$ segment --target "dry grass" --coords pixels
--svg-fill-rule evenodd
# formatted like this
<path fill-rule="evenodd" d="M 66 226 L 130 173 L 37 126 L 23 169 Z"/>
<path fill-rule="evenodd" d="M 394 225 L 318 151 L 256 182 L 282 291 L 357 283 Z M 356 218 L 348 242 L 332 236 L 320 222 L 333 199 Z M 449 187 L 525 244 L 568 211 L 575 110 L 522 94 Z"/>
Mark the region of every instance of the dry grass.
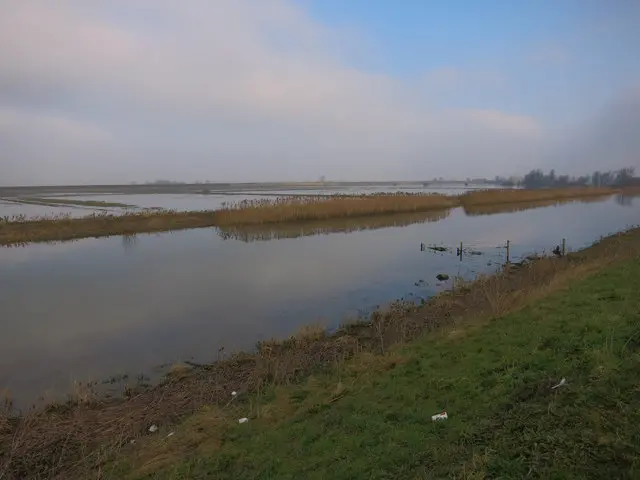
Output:
<path fill-rule="evenodd" d="M 169 376 L 164 383 L 126 398 L 109 400 L 91 398 L 89 402 L 76 401 L 15 417 L 5 411 L 0 438 L 0 478 L 104 478 L 104 467 L 124 455 L 130 456 L 133 441 L 151 445 L 137 453 L 141 468 L 153 468 L 171 461 L 187 447 L 177 441 L 170 447 L 147 432 L 151 424 L 159 425 L 161 434 L 184 422 L 209 422 L 205 431 L 218 429 L 220 435 L 224 434 L 224 425 L 237 421 L 236 405 L 256 415 L 275 421 L 287 412 L 286 402 L 277 408 L 260 400 L 275 387 L 299 382 L 320 371 L 353 368 L 393 358 L 392 346 L 416 339 L 425 332 L 444 329 L 459 334 L 496 316 L 519 308 L 529 302 L 616 261 L 637 257 L 640 253 L 640 228 L 605 239 L 588 249 L 560 258 L 544 258 L 507 267 L 496 275 L 482 277 L 473 282 L 457 285 L 455 290 L 435 297 L 421 306 L 401 302 L 391 305 L 387 311 L 374 314 L 365 322 L 346 325 L 333 335 L 327 335 L 320 326 L 311 326 L 286 339 L 260 343 L 254 353 L 241 353 L 224 360 Z M 188 441 L 189 448 L 216 448 L 215 434 L 211 442 L 195 426 Z M 332 390 L 338 398 L 346 386 L 338 384 Z M 203 412 L 211 414 L 209 419 L 192 415 Z"/>
<path fill-rule="evenodd" d="M 218 226 L 251 225 L 259 225 L 292 222 L 300 222 L 344 218 L 360 217 L 372 215 L 385 215 L 399 213 L 411 213 L 445 209 L 458 205 L 454 198 L 438 194 L 406 194 L 384 194 L 353 196 L 345 196 L 339 195 L 328 197 L 297 197 L 279 198 L 275 200 L 244 201 L 218 211 Z"/>
<path fill-rule="evenodd" d="M 357 219 L 362 222 L 363 217 L 385 216 L 403 214 L 436 213 L 444 216 L 450 208 L 462 205 L 466 210 L 471 211 L 481 206 L 516 204 L 524 202 L 539 202 L 604 196 L 614 193 L 615 189 L 601 188 L 568 188 L 544 190 L 486 190 L 467 193 L 460 196 L 448 196 L 437 194 L 381 194 L 356 196 L 340 195 L 316 197 L 312 196 L 281 197 L 270 200 L 244 201 L 213 211 L 197 211 L 185 212 L 148 210 L 120 215 L 104 213 L 78 218 L 63 216 L 30 220 L 24 217 L 0 218 L 0 245 L 14 245 L 32 242 L 58 241 L 116 235 L 130 235 L 193 228 L 218 227 L 230 230 L 232 234 L 235 227 L 261 227 L 277 225 L 301 225 L 307 222 L 322 222 Z M 307 231 L 327 227 L 306 225 Z"/>
<path fill-rule="evenodd" d="M 633 185 L 635 186 L 630 186 L 622 187 L 621 190 L 622 195 L 629 196 L 640 196 L 640 185 Z"/>
<path fill-rule="evenodd" d="M 550 200 L 560 200 L 564 199 L 611 195 L 620 191 L 617 189 L 606 187 L 599 188 L 593 187 L 573 187 L 571 188 L 543 189 L 498 189 L 484 190 L 469 192 L 458 197 L 461 204 L 465 207 L 485 205 L 506 204 L 521 202 L 530 202 Z"/>
<path fill-rule="evenodd" d="M 148 210 L 134 213 L 129 213 L 122 215 L 115 215 L 104 213 L 75 218 L 61 215 L 53 218 L 44 218 L 29 220 L 23 217 L 16 217 L 0 219 L 0 245 L 7 245 L 34 242 L 60 241 L 81 238 L 101 237 L 115 235 L 131 235 L 142 232 L 147 233 L 192 228 L 210 227 L 216 225 L 216 211 L 191 212 L 157 211 Z"/>

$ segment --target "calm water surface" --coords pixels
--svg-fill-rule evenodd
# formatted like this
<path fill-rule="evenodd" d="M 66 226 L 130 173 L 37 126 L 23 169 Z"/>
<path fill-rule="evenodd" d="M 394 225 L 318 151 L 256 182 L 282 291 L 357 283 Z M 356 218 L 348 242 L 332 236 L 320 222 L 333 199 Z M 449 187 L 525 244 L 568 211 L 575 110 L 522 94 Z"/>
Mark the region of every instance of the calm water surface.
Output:
<path fill-rule="evenodd" d="M 52 245 L 41 244 L 0 249 L 0 391 L 4 386 L 20 401 L 28 401 L 48 390 L 64 394 L 74 380 L 101 380 L 113 374 L 152 372 L 161 364 L 189 359 L 204 361 L 214 359 L 219 346 L 228 350 L 252 348 L 257 340 L 288 335 L 302 325 L 318 321 L 331 328 L 349 316 L 357 316 L 393 299 L 427 297 L 449 286 L 434 279 L 438 273 L 471 277 L 479 272 L 495 270 L 504 260 L 506 239 L 511 241 L 513 259 L 552 248 L 564 237 L 570 250 L 584 247 L 601 236 L 640 223 L 639 199 L 611 200 L 594 203 L 576 203 L 503 214 L 468 216 L 460 209 L 406 220 L 424 222 L 385 228 L 385 220 L 373 220 L 358 227 L 373 229 L 308 236 L 306 229 L 225 235 L 213 228 L 154 235 L 92 239 Z M 462 241 L 467 249 L 482 251 L 482 255 L 466 255 L 461 262 L 454 254 L 420 251 L 420 242 L 454 247 Z M 263 241 L 250 240 L 275 236 L 294 237 Z"/>
<path fill-rule="evenodd" d="M 134 194 L 130 195 L 118 194 L 103 194 L 69 195 L 43 194 L 40 198 L 50 198 L 91 201 L 103 201 L 130 205 L 136 208 L 159 208 L 183 211 L 219 209 L 226 204 L 239 202 L 245 200 L 273 199 L 278 196 L 347 194 L 352 195 L 382 193 L 438 193 L 450 195 L 455 195 L 476 189 L 487 189 L 489 186 L 476 186 L 470 185 L 466 187 L 440 185 L 436 187 L 404 187 L 382 186 L 333 188 L 319 189 L 259 191 L 252 192 L 248 191 L 215 194 Z M 124 213 L 127 209 L 115 207 L 91 207 L 72 205 L 51 206 L 45 205 L 21 204 L 0 200 L 0 217 L 23 215 L 29 218 L 58 215 L 63 214 L 78 217 L 105 211 L 116 214 Z"/>

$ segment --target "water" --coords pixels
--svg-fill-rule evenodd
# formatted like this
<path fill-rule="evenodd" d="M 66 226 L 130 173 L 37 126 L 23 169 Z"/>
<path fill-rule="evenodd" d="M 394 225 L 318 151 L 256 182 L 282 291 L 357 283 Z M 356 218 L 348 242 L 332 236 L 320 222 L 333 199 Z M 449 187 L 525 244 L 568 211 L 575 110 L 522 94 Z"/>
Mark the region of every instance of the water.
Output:
<path fill-rule="evenodd" d="M 238 202 L 245 200 L 273 199 L 279 196 L 308 195 L 323 195 L 344 194 L 353 195 L 383 193 L 436 193 L 455 195 L 471 190 L 488 188 L 491 186 L 453 186 L 444 184 L 433 187 L 411 186 L 369 186 L 310 189 L 296 189 L 265 191 L 245 191 L 204 194 L 185 193 L 181 194 L 103 194 L 61 195 L 54 192 L 40 194 L 37 198 L 50 198 L 89 201 L 100 201 L 130 205 L 136 208 L 161 208 L 181 211 L 210 210 L 221 208 L 225 204 Z M 65 214 L 75 217 L 106 211 L 115 214 L 124 213 L 127 209 L 115 207 L 92 207 L 73 205 L 52 206 L 14 203 L 0 200 L 0 217 L 24 215 L 28 218 Z"/>
<path fill-rule="evenodd" d="M 89 239 L 55 245 L 35 244 L 23 248 L 0 248 L 0 332 L 0 391 L 4 386 L 20 401 L 28 401 L 47 391 L 64 395 L 73 380 L 101 380 L 113 374 L 152 372 L 161 364 L 186 360 L 207 361 L 215 358 L 218 348 L 225 345 L 226 351 L 251 348 L 257 340 L 286 336 L 301 326 L 318 321 L 329 327 L 395 299 L 427 297 L 451 285 L 434 279 L 438 273 L 468 277 L 495 269 L 504 261 L 506 239 L 510 240 L 513 260 L 553 247 L 566 237 L 568 249 L 578 249 L 611 232 L 640 223 L 640 210 L 636 201 L 617 202 L 613 198 L 602 202 L 575 203 L 514 213 L 468 216 L 460 209 L 442 213 L 374 219 L 355 227 L 371 229 L 344 233 L 346 224 L 327 224 L 322 228 L 340 231 L 317 236 L 303 225 L 278 231 L 220 232 L 214 228 L 151 235 Z M 439 253 L 420 251 L 420 243 L 453 246 L 454 252 Z M 482 255 L 466 255 L 461 262 L 455 255 L 455 248 L 462 240 L 466 249 L 482 251 Z M 258 242 L 256 238 L 291 237 Z M 405 226 L 390 226 L 419 221 Z"/>

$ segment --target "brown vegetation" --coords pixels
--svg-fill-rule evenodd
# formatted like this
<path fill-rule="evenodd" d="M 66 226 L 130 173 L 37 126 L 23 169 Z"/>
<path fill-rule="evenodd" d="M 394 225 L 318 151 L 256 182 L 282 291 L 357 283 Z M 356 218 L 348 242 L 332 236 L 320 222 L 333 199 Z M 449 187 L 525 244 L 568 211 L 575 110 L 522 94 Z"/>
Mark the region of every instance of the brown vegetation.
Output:
<path fill-rule="evenodd" d="M 199 211 L 185 212 L 149 210 L 121 215 L 95 214 L 80 218 L 61 217 L 30 220 L 22 217 L 0 219 L 0 245 L 8 245 L 44 241 L 57 241 L 84 238 L 156 232 L 190 228 L 256 226 L 356 218 L 361 217 L 443 211 L 461 205 L 468 210 L 481 206 L 514 204 L 518 203 L 596 197 L 612 194 L 617 190 L 606 188 L 566 188 L 564 189 L 530 190 L 507 189 L 475 191 L 458 196 L 448 196 L 437 194 L 381 194 L 356 196 L 338 195 L 327 197 L 282 197 L 271 200 L 244 201 L 213 211 Z"/>
<path fill-rule="evenodd" d="M 640 196 L 640 185 L 634 185 L 632 186 L 626 186 L 621 188 L 621 194 L 625 196 Z"/>
<path fill-rule="evenodd" d="M 607 187 L 572 187 L 570 188 L 538 189 L 526 190 L 528 189 L 496 189 L 473 191 L 459 196 L 460 203 L 465 207 L 485 205 L 506 204 L 522 202 L 528 202 L 577 198 L 612 195 L 620 190 Z"/>
<path fill-rule="evenodd" d="M 282 198 L 272 201 L 266 200 L 244 201 L 218 211 L 217 221 L 219 226 L 243 225 L 257 225 L 294 222 L 298 222 L 392 214 L 399 213 L 408 213 L 447 209 L 457 205 L 455 198 L 437 194 L 404 194 L 382 194 L 355 196 L 337 195 L 329 197 L 300 197 Z"/>
<path fill-rule="evenodd" d="M 0 221 L 0 245 L 7 245 L 34 242 L 61 241 L 74 239 L 157 232 L 191 228 L 211 227 L 215 225 L 216 211 L 186 212 L 164 211 L 153 211 L 149 210 L 121 215 L 105 214 L 94 214 L 79 218 L 64 216 L 31 220 L 23 218 L 7 218 Z"/>
<path fill-rule="evenodd" d="M 330 336 L 313 326 L 285 340 L 261 342 L 254 353 L 241 353 L 209 365 L 182 367 L 168 377 L 163 384 L 121 399 L 107 400 L 84 394 L 73 402 L 17 416 L 7 410 L 0 414 L 0 478 L 103 478 L 105 466 L 132 448 L 132 441 L 146 441 L 150 425 L 158 425 L 164 433 L 168 427 L 189 419 L 196 412 L 210 412 L 211 421 L 221 424 L 238 420 L 232 402 L 244 402 L 244 408 L 255 409 L 261 393 L 274 386 L 296 382 L 320 370 L 342 368 L 346 359 L 356 356 L 363 359 L 387 358 L 390 347 L 416 338 L 425 332 L 448 327 L 450 334 L 463 334 L 465 330 L 499 315 L 519 308 L 528 302 L 567 285 L 572 280 L 590 274 L 617 260 L 636 258 L 640 253 L 640 228 L 608 238 L 585 250 L 560 258 L 542 258 L 520 264 L 509 265 L 495 275 L 481 277 L 471 283 L 457 283 L 452 291 L 439 295 L 422 305 L 395 303 L 386 310 L 374 313 L 368 321 L 346 325 Z M 171 459 L 158 439 L 154 455 L 138 456 L 141 462 L 152 462 L 154 468 Z M 199 448 L 197 430 L 188 449 Z M 278 415 L 278 412 L 260 411 L 262 415 Z"/>
<path fill-rule="evenodd" d="M 586 197 L 570 197 L 559 199 L 530 201 L 526 202 L 504 203 L 480 204 L 468 204 L 463 206 L 466 215 L 472 216 L 487 215 L 518 212 L 540 208 L 560 205 L 577 202 L 581 203 L 598 202 L 602 201 L 602 196 L 598 195 Z"/>

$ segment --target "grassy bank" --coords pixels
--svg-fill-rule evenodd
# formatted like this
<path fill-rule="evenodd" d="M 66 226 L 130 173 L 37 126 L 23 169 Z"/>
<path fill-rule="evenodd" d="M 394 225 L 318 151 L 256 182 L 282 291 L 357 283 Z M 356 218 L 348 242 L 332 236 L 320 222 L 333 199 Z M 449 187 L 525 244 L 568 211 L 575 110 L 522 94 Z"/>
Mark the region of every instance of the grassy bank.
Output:
<path fill-rule="evenodd" d="M 512 314 L 501 316 L 484 327 L 458 336 L 448 333 L 426 337 L 402 349 L 396 350 L 374 364 L 348 364 L 338 373 L 323 375 L 285 392 L 276 392 L 256 410 L 248 425 L 228 425 L 217 449 L 202 450 L 166 466 L 160 478 L 188 479 L 207 478 L 345 478 L 638 478 L 640 474 L 640 385 L 637 374 L 640 370 L 640 328 L 636 320 L 640 307 L 640 259 L 613 266 Z M 450 419 L 435 424 L 430 416 L 446 409 Z M 176 444 L 190 438 L 189 426 L 176 432 Z M 280 408 L 280 419 L 260 415 L 271 408 Z M 565 377 L 567 385 L 553 389 Z"/>
<path fill-rule="evenodd" d="M 141 392 L 128 392 L 127 398 L 106 400 L 82 391 L 69 403 L 14 417 L 7 411 L 0 418 L 0 474 L 8 478 L 140 478 L 157 472 L 156 478 L 354 478 L 431 478 L 462 471 L 492 474 L 516 467 L 515 479 L 523 468 L 542 473 L 551 466 L 550 448 L 561 451 L 562 464 L 578 458 L 582 468 L 614 469 L 612 457 L 629 469 L 629 448 L 636 448 L 627 434 L 634 418 L 627 404 L 629 373 L 637 366 L 636 342 L 629 315 L 637 315 L 640 272 L 640 229 L 606 239 L 583 251 L 560 258 L 546 258 L 506 268 L 498 274 L 462 284 L 420 306 L 399 303 L 373 315 L 367 322 L 345 326 L 329 337 L 320 329 L 310 327 L 286 340 L 263 342 L 254 353 L 239 354 L 210 365 L 177 369 L 162 385 Z M 549 395 L 546 387 L 561 376 L 568 377 L 571 386 Z M 446 407 L 452 419 L 433 425 L 429 416 Z M 572 435 L 581 423 L 593 429 L 593 434 Z M 533 440 L 530 444 L 513 438 L 522 430 Z M 588 383 L 591 375 L 601 375 L 602 383 Z M 508 458 L 507 441 L 517 446 Z M 248 424 L 237 425 L 240 417 L 250 417 Z M 149 433 L 149 425 L 159 425 L 159 432 Z M 603 442 L 596 446 L 593 435 Z"/>
<path fill-rule="evenodd" d="M 529 202 L 569 201 L 581 198 L 596 198 L 611 194 L 617 190 L 601 188 L 567 188 L 543 190 L 497 190 L 472 192 L 457 196 L 448 196 L 437 194 L 381 194 L 357 196 L 336 195 L 329 197 L 289 197 L 272 200 L 245 201 L 213 211 L 172 212 L 168 211 L 149 211 L 115 215 L 92 215 L 80 218 L 41 219 L 31 220 L 8 218 L 0 219 L 0 245 L 6 245 L 45 241 L 55 241 L 126 234 L 145 233 L 217 226 L 222 228 L 264 226 L 391 215 L 443 211 L 460 205 L 469 211 L 479 207 L 522 204 Z"/>

